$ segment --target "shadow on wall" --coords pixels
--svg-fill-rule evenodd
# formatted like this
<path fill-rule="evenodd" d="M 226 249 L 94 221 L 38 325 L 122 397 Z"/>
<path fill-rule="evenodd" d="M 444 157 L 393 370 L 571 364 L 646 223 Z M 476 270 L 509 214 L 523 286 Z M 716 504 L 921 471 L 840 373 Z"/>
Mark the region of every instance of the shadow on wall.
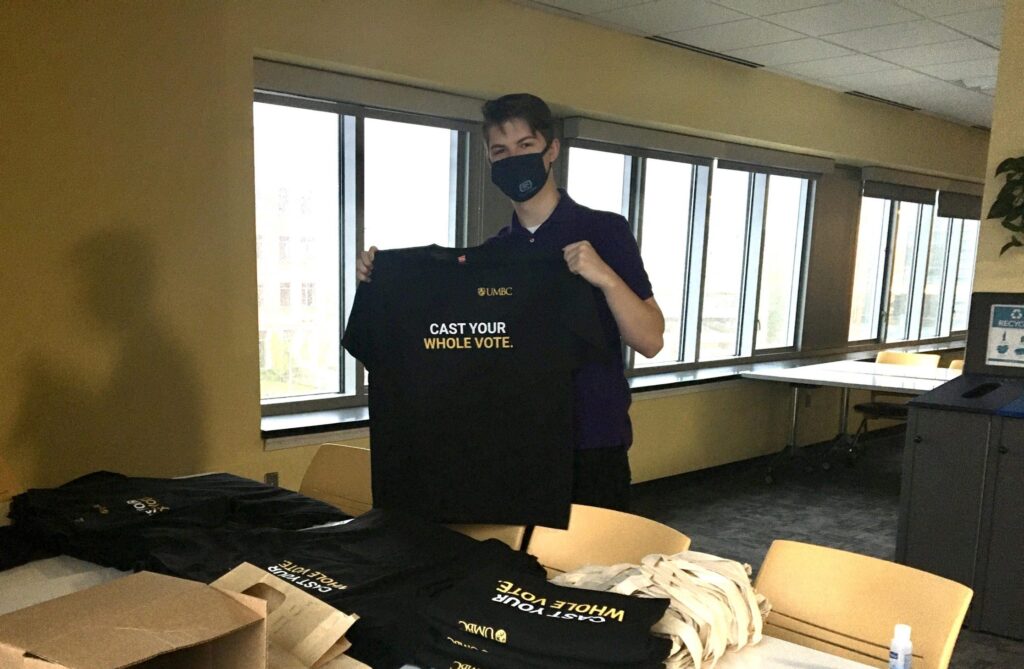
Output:
<path fill-rule="evenodd" d="M 110 344 L 94 354 L 111 359 L 108 369 L 100 375 L 75 368 L 74 361 L 36 351 L 22 360 L 23 398 L 10 442 L 29 485 L 56 485 L 81 474 L 103 469 L 134 475 L 168 476 L 195 473 L 202 462 L 204 446 L 201 393 L 192 356 L 172 336 L 156 311 L 156 271 L 153 244 L 138 231 L 119 228 L 100 232 L 75 245 L 68 257 L 68 281 L 86 318 L 80 327 L 93 328 Z M 79 346 L 68 347 L 78 355 L 90 355 Z"/>

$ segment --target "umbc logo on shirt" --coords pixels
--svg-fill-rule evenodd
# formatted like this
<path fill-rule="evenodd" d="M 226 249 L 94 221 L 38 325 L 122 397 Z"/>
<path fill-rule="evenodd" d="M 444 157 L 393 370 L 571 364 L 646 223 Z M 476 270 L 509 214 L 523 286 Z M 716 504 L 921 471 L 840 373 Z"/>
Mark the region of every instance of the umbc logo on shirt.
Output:
<path fill-rule="evenodd" d="M 507 643 L 507 634 L 505 630 L 501 629 L 496 629 L 490 626 L 458 620 L 458 625 L 463 631 L 500 643 Z"/>
<path fill-rule="evenodd" d="M 513 291 L 512 287 L 478 287 L 477 292 L 478 296 L 483 297 L 499 296 L 504 297 L 513 295 Z"/>

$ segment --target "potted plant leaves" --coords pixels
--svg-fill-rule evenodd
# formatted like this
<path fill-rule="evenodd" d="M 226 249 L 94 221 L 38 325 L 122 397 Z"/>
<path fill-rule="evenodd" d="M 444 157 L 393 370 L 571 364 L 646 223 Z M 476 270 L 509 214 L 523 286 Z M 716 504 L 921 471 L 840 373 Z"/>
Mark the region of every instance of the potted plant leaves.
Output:
<path fill-rule="evenodd" d="M 1002 219 L 1001 225 L 1011 231 L 1010 241 L 1003 245 L 1000 251 L 1000 256 L 1012 247 L 1024 246 L 1024 242 L 1017 235 L 1024 236 L 1024 156 L 1013 158 L 1008 158 L 1000 163 L 996 169 L 995 176 L 1006 173 L 1006 180 L 991 207 L 987 217 L 991 219 Z"/>

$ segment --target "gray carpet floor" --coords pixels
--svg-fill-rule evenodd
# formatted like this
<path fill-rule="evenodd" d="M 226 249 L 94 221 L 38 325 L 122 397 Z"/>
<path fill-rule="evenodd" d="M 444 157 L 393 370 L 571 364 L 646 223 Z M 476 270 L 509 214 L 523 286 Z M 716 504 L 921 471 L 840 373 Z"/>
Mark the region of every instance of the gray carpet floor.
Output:
<path fill-rule="evenodd" d="M 764 480 L 770 458 L 761 458 L 632 486 L 632 511 L 677 528 L 692 538 L 692 549 L 748 563 L 757 571 L 772 540 L 784 538 L 830 546 L 890 560 L 894 559 L 900 483 L 900 468 L 903 434 L 868 441 L 866 455 L 850 468 L 840 461 L 828 471 L 786 467 L 771 485 Z M 950 666 L 955 669 L 1024 669 L 1024 642 L 963 629 L 960 634 Z"/>

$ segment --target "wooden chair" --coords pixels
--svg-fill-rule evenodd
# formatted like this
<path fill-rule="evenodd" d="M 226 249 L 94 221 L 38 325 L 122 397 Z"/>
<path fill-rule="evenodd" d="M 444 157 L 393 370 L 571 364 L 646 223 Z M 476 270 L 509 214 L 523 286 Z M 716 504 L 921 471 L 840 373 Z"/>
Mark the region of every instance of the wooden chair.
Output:
<path fill-rule="evenodd" d="M 353 516 L 362 514 L 373 507 L 370 450 L 365 447 L 331 443 L 322 444 L 310 464 L 299 488 L 299 493 L 328 503 Z M 521 547 L 525 533 L 526 526 L 469 524 L 465 525 L 448 525 L 453 529 L 478 540 L 496 538 L 517 550 Z"/>
<path fill-rule="evenodd" d="M 309 466 L 299 488 L 299 492 L 305 495 L 328 503 L 351 515 L 359 515 L 372 508 L 372 491 L 370 473 L 370 452 L 368 448 L 341 444 L 327 443 L 321 445 Z"/>
<path fill-rule="evenodd" d="M 949 365 L 949 369 L 954 370 L 963 370 L 964 364 L 964 359 L 956 359 L 951 361 Z"/>
<path fill-rule="evenodd" d="M 902 565 L 841 550 L 785 540 L 775 540 L 771 546 L 757 576 L 754 587 L 767 597 L 772 606 L 764 634 L 875 666 L 887 667 L 888 651 L 895 623 L 911 625 L 914 669 L 946 669 L 973 592 L 962 584 Z"/>
<path fill-rule="evenodd" d="M 627 513 L 596 507 L 573 504 L 569 524 L 566 530 L 536 526 L 527 544 L 527 552 L 537 557 L 540 563 L 548 569 L 549 574 L 564 573 L 585 565 L 610 565 L 622 563 L 639 563 L 644 556 L 654 553 L 673 554 L 689 549 L 690 538 L 675 529 L 649 519 Z"/>
<path fill-rule="evenodd" d="M 867 433 L 869 420 L 885 419 L 900 421 L 907 421 L 907 408 L 903 401 L 898 402 L 886 401 L 879 399 L 885 397 L 904 397 L 896 393 L 872 391 L 870 402 L 855 404 L 853 409 L 862 415 L 862 419 L 847 450 L 847 457 L 851 462 L 859 456 L 863 449 L 861 440 Z M 875 363 L 935 368 L 939 366 L 940 356 L 935 354 L 908 353 L 892 351 L 880 351 L 876 357 Z"/>
<path fill-rule="evenodd" d="M 936 354 L 911 353 L 892 351 L 880 351 L 876 356 L 875 363 L 934 368 L 938 367 L 941 357 Z"/>

